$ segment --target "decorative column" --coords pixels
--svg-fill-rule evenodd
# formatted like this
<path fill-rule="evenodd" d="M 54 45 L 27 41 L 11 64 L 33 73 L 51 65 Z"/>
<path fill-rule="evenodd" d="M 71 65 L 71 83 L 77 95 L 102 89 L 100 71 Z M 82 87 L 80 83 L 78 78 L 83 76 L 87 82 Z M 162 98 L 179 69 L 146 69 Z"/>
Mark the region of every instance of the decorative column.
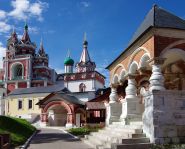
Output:
<path fill-rule="evenodd" d="M 74 114 L 72 113 L 67 113 L 67 119 L 66 128 L 70 128 L 74 127 L 74 122 L 73 124 L 74 120 Z"/>
<path fill-rule="evenodd" d="M 47 80 L 44 80 L 44 87 L 47 87 Z"/>
<path fill-rule="evenodd" d="M 27 82 L 27 88 L 30 88 L 31 86 L 31 81 L 29 79 Z"/>
<path fill-rule="evenodd" d="M 109 99 L 110 99 L 108 104 L 106 106 L 106 125 L 108 125 L 112 123 L 113 122 L 119 121 L 119 118 L 121 114 L 121 107 L 122 105 L 118 102 L 118 98 L 117 89 L 118 85 L 111 84 L 111 93 L 109 97 Z"/>
<path fill-rule="evenodd" d="M 163 58 L 154 58 L 152 62 L 153 62 L 152 67 L 152 74 L 149 80 L 150 82 L 150 89 L 149 89 L 150 91 L 157 90 L 165 90 L 164 85 L 164 79 L 163 75 L 161 71 L 161 65 L 164 63 L 165 59 Z"/>
<path fill-rule="evenodd" d="M 48 120 L 48 114 L 46 113 L 41 113 L 41 121 L 40 126 L 47 126 Z"/>
<path fill-rule="evenodd" d="M 122 113 L 120 117 L 120 120 L 126 124 L 133 120 L 137 120 L 141 119 L 142 115 L 141 117 L 141 105 L 139 104 L 139 100 L 137 96 L 137 82 L 136 84 L 135 76 L 133 75 L 128 75 L 128 85 L 125 90 L 126 94 L 125 98 L 122 102 Z"/>
<path fill-rule="evenodd" d="M 135 78 L 135 76 L 129 75 L 128 78 L 128 85 L 125 90 L 126 94 L 126 97 L 124 97 L 128 99 L 129 98 L 137 98 L 137 86 L 136 88 L 137 84 Z"/>
<path fill-rule="evenodd" d="M 116 85 L 111 85 L 111 94 L 109 95 L 109 99 L 110 99 L 109 103 L 114 103 L 118 101 L 117 87 Z"/>
<path fill-rule="evenodd" d="M 16 80 L 15 85 L 15 89 L 18 89 L 18 82 Z"/>

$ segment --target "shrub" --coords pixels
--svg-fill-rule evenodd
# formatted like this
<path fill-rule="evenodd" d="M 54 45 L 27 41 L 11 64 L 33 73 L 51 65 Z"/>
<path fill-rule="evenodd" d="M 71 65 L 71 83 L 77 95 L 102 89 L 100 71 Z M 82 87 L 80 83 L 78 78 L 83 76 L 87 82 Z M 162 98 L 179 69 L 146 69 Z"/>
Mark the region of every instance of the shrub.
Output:
<path fill-rule="evenodd" d="M 90 133 L 90 129 L 83 127 L 79 127 L 81 128 L 72 128 L 67 131 L 72 134 L 77 136 L 81 135 L 85 135 Z"/>

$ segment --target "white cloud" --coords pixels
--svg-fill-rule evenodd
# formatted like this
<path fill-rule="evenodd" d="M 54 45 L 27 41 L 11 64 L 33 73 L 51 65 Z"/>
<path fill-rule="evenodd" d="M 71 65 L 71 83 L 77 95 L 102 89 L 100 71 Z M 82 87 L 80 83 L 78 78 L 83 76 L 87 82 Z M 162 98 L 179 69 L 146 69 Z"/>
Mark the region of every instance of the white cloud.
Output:
<path fill-rule="evenodd" d="M 16 19 L 21 20 L 25 20 L 31 18 L 29 17 L 34 17 L 38 19 L 40 21 L 44 20 L 43 19 L 42 14 L 44 10 L 48 7 L 48 3 L 44 2 L 38 1 L 34 3 L 31 3 L 27 0 L 15 0 L 11 2 L 11 4 L 13 8 L 13 10 L 9 12 L 9 14 L 8 15 L 15 18 Z"/>
<path fill-rule="evenodd" d="M 4 21 L 0 21 L 0 33 L 5 33 L 9 31 L 10 31 L 11 27 L 12 26 L 8 24 Z"/>
<path fill-rule="evenodd" d="M 3 68 L 3 60 L 2 62 L 3 57 L 5 57 L 6 48 L 2 46 L 4 45 L 0 42 L 0 68 Z"/>
<path fill-rule="evenodd" d="M 29 25 L 29 32 L 34 34 L 38 34 L 39 32 L 39 28 L 37 27 L 30 27 Z"/>
<path fill-rule="evenodd" d="M 27 15 L 24 13 L 28 11 L 29 7 L 30 4 L 28 0 L 14 0 L 16 1 L 12 1 L 11 4 L 14 9 L 9 13 L 9 15 L 16 18 L 22 20 L 20 19 L 25 19 L 23 20 L 27 19 Z"/>
<path fill-rule="evenodd" d="M 86 8 L 90 6 L 90 3 L 86 1 L 82 1 L 81 4 L 82 6 Z"/>
<path fill-rule="evenodd" d="M 64 73 L 64 69 L 59 68 L 55 68 L 55 70 L 57 73 L 58 74 Z"/>
<path fill-rule="evenodd" d="M 6 16 L 6 12 L 2 10 L 0 10 L 0 19 L 5 19 Z"/>

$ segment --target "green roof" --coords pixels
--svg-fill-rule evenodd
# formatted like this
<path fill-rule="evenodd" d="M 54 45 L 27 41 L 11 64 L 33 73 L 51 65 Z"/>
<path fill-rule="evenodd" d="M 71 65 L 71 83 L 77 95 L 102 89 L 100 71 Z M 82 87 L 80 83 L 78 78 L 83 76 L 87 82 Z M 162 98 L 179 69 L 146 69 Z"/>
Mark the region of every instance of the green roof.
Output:
<path fill-rule="evenodd" d="M 64 60 L 64 64 L 67 65 L 73 65 L 74 64 L 74 60 L 69 57 L 68 57 Z"/>

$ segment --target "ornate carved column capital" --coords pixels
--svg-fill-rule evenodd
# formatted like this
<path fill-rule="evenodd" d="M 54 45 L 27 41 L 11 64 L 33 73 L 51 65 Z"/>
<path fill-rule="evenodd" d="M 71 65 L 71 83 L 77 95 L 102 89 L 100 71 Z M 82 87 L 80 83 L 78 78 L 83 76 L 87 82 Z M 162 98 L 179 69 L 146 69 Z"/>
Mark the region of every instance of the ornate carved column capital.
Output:
<path fill-rule="evenodd" d="M 165 62 L 166 58 L 156 57 L 151 59 L 150 58 L 149 63 L 152 65 L 161 65 Z"/>
<path fill-rule="evenodd" d="M 115 84 L 111 83 L 110 86 L 110 88 L 115 88 L 116 89 L 117 88 L 119 84 Z"/>
<path fill-rule="evenodd" d="M 133 74 L 128 74 L 127 78 L 128 76 L 128 79 L 135 79 L 137 75 Z"/>

